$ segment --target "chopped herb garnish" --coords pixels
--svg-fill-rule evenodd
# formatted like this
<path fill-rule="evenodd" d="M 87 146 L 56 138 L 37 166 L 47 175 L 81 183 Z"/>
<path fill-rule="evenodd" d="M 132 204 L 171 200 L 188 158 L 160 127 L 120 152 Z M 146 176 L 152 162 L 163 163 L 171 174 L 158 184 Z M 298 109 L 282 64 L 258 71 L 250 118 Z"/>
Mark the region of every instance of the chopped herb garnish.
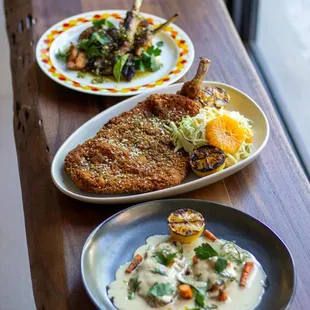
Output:
<path fill-rule="evenodd" d="M 77 73 L 77 77 L 80 78 L 85 78 L 86 77 L 86 73 L 81 71 L 80 71 Z"/>
<path fill-rule="evenodd" d="M 156 268 L 152 270 L 149 271 L 154 274 L 158 274 L 163 276 L 167 276 L 167 273 L 163 270 Z"/>
<path fill-rule="evenodd" d="M 141 281 L 138 280 L 138 277 L 134 278 L 132 278 L 129 283 L 128 298 L 129 299 L 133 299 L 135 297 L 135 293 L 136 293 L 140 286 Z"/>
<path fill-rule="evenodd" d="M 224 271 L 227 267 L 227 260 L 225 258 L 219 257 L 215 263 L 215 266 L 214 266 L 217 273 L 220 273 Z"/>
<path fill-rule="evenodd" d="M 128 58 L 129 54 L 125 54 L 125 55 L 119 57 L 113 68 L 113 74 L 118 83 L 119 82 L 121 77 L 123 68 Z"/>
<path fill-rule="evenodd" d="M 234 241 L 227 241 L 229 242 L 225 242 L 221 247 L 221 256 L 226 258 L 227 260 L 237 262 L 238 264 L 242 264 L 251 258 L 251 257 L 247 251 L 239 249 L 237 246 Z"/>
<path fill-rule="evenodd" d="M 164 42 L 162 41 L 160 41 L 156 43 L 157 48 L 158 47 L 162 47 L 164 44 Z"/>
<path fill-rule="evenodd" d="M 69 48 L 65 48 L 62 50 L 58 49 L 58 52 L 56 54 L 56 58 L 64 62 L 68 62 L 67 61 L 69 57 L 69 53 L 68 52 Z"/>
<path fill-rule="evenodd" d="M 115 28 L 114 24 L 106 19 L 100 19 L 102 20 L 95 19 L 94 21 L 93 19 L 93 24 L 94 26 L 100 28 L 98 27 L 104 26 L 108 28 Z"/>
<path fill-rule="evenodd" d="M 219 254 L 215 251 L 211 245 L 207 243 L 204 243 L 200 246 L 195 248 L 194 250 L 199 259 L 208 259 L 215 256 L 219 256 Z"/>
<path fill-rule="evenodd" d="M 153 254 L 153 257 L 156 257 L 158 263 L 162 264 L 163 265 L 168 266 L 172 263 L 174 259 L 177 255 L 177 253 L 170 253 L 165 250 L 160 250 L 162 251 L 158 251 Z"/>
<path fill-rule="evenodd" d="M 167 295 L 171 295 L 175 292 L 174 291 L 169 283 L 159 283 L 155 282 L 157 283 L 153 284 L 149 291 L 150 294 L 157 297 L 161 297 Z"/>

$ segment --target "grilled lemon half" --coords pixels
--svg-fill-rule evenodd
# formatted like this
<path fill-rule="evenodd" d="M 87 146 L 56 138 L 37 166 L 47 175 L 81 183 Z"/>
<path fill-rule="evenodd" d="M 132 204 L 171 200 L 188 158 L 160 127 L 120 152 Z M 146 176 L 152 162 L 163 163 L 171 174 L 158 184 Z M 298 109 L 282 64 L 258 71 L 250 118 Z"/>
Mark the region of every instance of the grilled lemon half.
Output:
<path fill-rule="evenodd" d="M 190 164 L 193 170 L 197 176 L 202 177 L 209 175 L 215 172 L 221 171 L 225 165 L 226 156 L 222 150 L 214 146 L 210 145 L 207 145 L 200 147 L 194 151 L 190 158 Z"/>
<path fill-rule="evenodd" d="M 180 209 L 170 214 L 168 218 L 168 225 L 170 233 L 174 240 L 176 240 L 182 243 L 191 243 L 199 238 L 204 229 L 205 223 L 203 216 L 198 212 L 190 209 L 184 208 L 185 209 Z"/>

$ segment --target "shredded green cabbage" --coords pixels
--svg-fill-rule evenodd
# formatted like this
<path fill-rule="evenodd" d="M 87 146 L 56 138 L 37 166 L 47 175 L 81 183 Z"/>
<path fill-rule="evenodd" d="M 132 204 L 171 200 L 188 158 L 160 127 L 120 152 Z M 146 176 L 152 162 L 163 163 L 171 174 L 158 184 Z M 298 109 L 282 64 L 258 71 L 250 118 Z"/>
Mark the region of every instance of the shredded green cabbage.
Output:
<path fill-rule="evenodd" d="M 251 121 L 236 111 L 228 111 L 222 108 L 220 109 L 205 107 L 199 110 L 199 113 L 193 117 L 187 116 L 182 119 L 178 126 L 172 121 L 167 128 L 171 133 L 171 140 L 175 147 L 175 152 L 183 148 L 187 153 L 191 153 L 198 147 L 208 144 L 205 134 L 207 123 L 220 116 L 225 114 L 233 118 L 238 121 L 240 126 L 248 131 L 252 129 Z M 227 154 L 226 167 L 231 166 L 248 157 L 252 151 L 252 143 L 247 143 L 244 141 L 236 154 Z"/>

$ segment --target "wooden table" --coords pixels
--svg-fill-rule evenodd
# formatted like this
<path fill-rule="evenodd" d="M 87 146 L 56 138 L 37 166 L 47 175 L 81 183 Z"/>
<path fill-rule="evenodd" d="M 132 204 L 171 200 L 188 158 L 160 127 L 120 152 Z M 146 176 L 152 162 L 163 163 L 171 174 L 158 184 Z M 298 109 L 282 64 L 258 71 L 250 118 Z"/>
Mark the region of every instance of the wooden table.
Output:
<path fill-rule="evenodd" d="M 41 310 L 56 309 L 90 309 L 94 308 L 82 285 L 80 270 L 80 256 L 83 243 L 92 230 L 105 219 L 126 206 L 92 205 L 76 201 L 63 195 L 53 185 L 50 174 L 50 167 L 54 154 L 67 137 L 83 123 L 107 107 L 123 99 L 87 95 L 64 88 L 46 77 L 36 64 L 34 53 L 36 42 L 45 30 L 55 23 L 69 16 L 82 12 L 110 8 L 127 9 L 131 1 L 119 0 L 66 0 L 45 1 L 41 0 L 5 0 L 8 36 L 10 40 L 14 93 L 14 127 L 23 197 L 26 229 L 33 286 L 37 308 Z M 310 299 L 310 265 L 310 205 L 309 184 L 290 146 L 274 110 L 238 36 L 223 2 L 214 0 L 145 0 L 142 11 L 167 18 L 177 11 L 181 14 L 176 23 L 185 30 L 194 42 L 197 57 L 191 70 L 187 73 L 186 79 L 192 78 L 198 63 L 198 56 L 206 56 L 213 61 L 207 79 L 225 82 L 239 88 L 256 100 L 266 113 L 271 126 L 271 133 L 268 145 L 256 161 L 240 172 L 222 181 L 183 196 L 212 200 L 229 205 L 253 215 L 274 229 L 289 247 L 294 257 L 297 273 L 297 290 L 291 309 L 305 309 L 309 307 Z"/>

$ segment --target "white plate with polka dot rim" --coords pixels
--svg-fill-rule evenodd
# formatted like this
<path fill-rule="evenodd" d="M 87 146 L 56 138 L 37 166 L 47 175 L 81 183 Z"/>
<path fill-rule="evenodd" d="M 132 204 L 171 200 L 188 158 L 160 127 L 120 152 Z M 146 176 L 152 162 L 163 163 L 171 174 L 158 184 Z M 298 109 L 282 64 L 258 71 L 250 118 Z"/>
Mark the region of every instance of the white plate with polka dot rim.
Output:
<path fill-rule="evenodd" d="M 73 133 L 62 145 L 54 157 L 51 169 L 52 178 L 57 188 L 67 195 L 78 200 L 92 203 L 105 204 L 132 203 L 164 198 L 195 190 L 218 181 L 235 173 L 243 168 L 256 159 L 267 143 L 269 135 L 269 126 L 268 121 L 263 111 L 251 98 L 241 91 L 233 87 L 223 83 L 205 81 L 203 85 L 204 87 L 208 85 L 224 88 L 229 94 L 231 98 L 226 110 L 238 111 L 243 115 L 253 121 L 253 127 L 254 134 L 252 154 L 246 159 L 241 161 L 235 165 L 205 177 L 199 178 L 192 172 L 188 174 L 181 184 L 168 188 L 156 191 L 145 193 L 105 194 L 100 194 L 84 192 L 78 189 L 64 170 L 64 160 L 67 154 L 79 144 L 95 136 L 99 129 L 112 118 L 122 113 L 131 109 L 150 95 L 150 92 L 141 94 L 128 99 L 104 111 L 88 121 Z M 167 93 L 174 94 L 181 89 L 183 83 L 178 83 L 156 91 L 151 91 L 161 94 Z"/>
<path fill-rule="evenodd" d="M 71 42 L 76 43 L 81 32 L 92 25 L 92 20 L 106 18 L 118 27 L 119 23 L 127 12 L 123 10 L 104 10 L 102 11 L 94 11 L 73 16 L 59 22 L 46 31 L 38 41 L 36 49 L 36 58 L 39 65 L 45 74 L 55 81 L 66 87 L 79 91 L 97 95 L 110 96 L 126 96 L 138 94 L 151 89 L 157 89 L 172 84 L 178 80 L 189 70 L 194 58 L 194 49 L 192 41 L 184 31 L 174 24 L 171 24 L 162 31 L 156 35 L 152 41 L 153 45 L 159 41 L 163 41 L 162 52 L 160 58 L 162 66 L 158 71 L 136 77 L 131 82 L 121 81 L 119 83 L 112 81 L 108 81 L 98 84 L 92 84 L 93 77 L 89 75 L 83 78 L 77 76 L 78 71 L 69 70 L 62 61 L 56 58 L 56 54 Z M 141 13 L 142 17 L 147 19 L 151 25 L 157 26 L 167 20 L 147 13 Z"/>

